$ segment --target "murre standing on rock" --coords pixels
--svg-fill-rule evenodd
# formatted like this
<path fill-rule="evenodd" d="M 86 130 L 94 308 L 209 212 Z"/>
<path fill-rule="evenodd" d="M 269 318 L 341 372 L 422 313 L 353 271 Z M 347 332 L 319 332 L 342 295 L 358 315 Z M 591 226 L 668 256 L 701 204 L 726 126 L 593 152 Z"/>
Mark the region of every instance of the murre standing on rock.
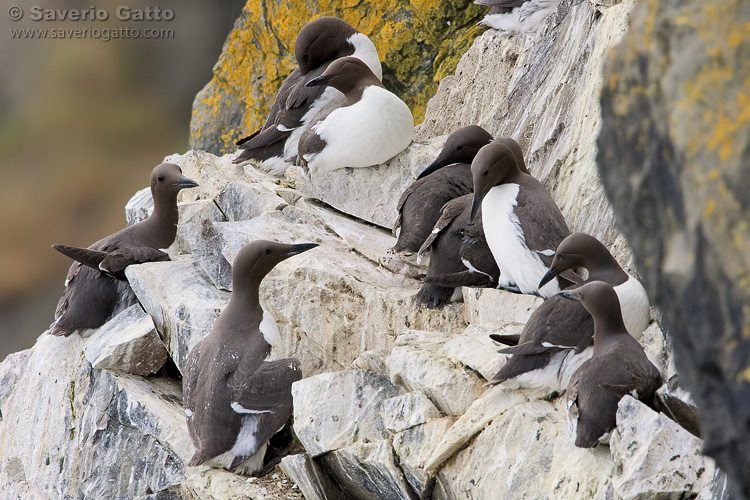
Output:
<path fill-rule="evenodd" d="M 469 221 L 473 195 L 469 194 L 451 200 L 442 207 L 439 218 L 431 232 L 418 251 L 418 260 L 421 260 L 427 251 L 431 253 L 430 261 L 424 283 L 415 297 L 416 302 L 429 308 L 439 307 L 446 304 L 455 297 L 454 291 L 462 286 L 475 287 L 497 287 L 500 272 L 485 239 L 481 217 L 481 205 L 474 221 Z M 502 137 L 494 141 L 507 146 L 513 151 L 521 171 L 528 173 L 520 147 L 516 141 L 511 138 Z M 470 174 L 470 165 L 465 166 Z"/>
<path fill-rule="evenodd" d="M 575 445 L 579 447 L 590 448 L 608 440 L 610 432 L 615 427 L 618 401 L 627 394 L 648 403 L 662 383 L 661 372 L 649 359 L 640 344 L 628 332 L 624 324 L 617 295 L 611 286 L 601 281 L 593 281 L 573 290 L 560 292 L 563 297 L 580 301 L 593 318 L 595 326 L 593 357 L 582 365 L 573 377 L 567 392 L 569 422 L 576 435 Z"/>
<path fill-rule="evenodd" d="M 305 86 L 309 81 L 320 76 L 332 61 L 341 57 L 352 56 L 362 59 L 378 79 L 382 79 L 382 70 L 376 48 L 369 38 L 341 19 L 334 17 L 321 17 L 305 25 L 299 32 L 295 41 L 295 56 L 298 67 L 286 78 L 277 94 L 265 123 L 261 128 L 236 143 L 239 149 L 235 164 L 251 159 L 261 160 L 263 168 L 276 175 L 281 175 L 297 158 L 297 146 L 303 125 L 327 103 L 340 94 L 334 87 Z"/>
<path fill-rule="evenodd" d="M 470 164 L 480 148 L 492 141 L 492 136 L 484 129 L 474 124 L 462 128 L 449 135 L 437 158 L 421 172 L 415 181 L 402 194 L 397 205 L 398 217 L 393 227 L 393 233 L 399 237 L 392 250 L 409 254 L 416 253 L 430 234 L 441 215 L 441 209 L 446 202 L 458 197 L 472 192 L 473 188 Z"/>
<path fill-rule="evenodd" d="M 505 144 L 494 142 L 480 149 L 471 166 L 473 178 L 474 192 L 470 219 L 474 219 L 481 203 L 484 234 L 500 271 L 499 287 L 548 298 L 573 283 L 559 275 L 558 281 L 539 288 L 539 281 L 544 275 L 558 245 L 570 232 L 560 211 L 545 188 L 532 176 L 521 171 L 512 149 Z"/>
<path fill-rule="evenodd" d="M 154 201 L 154 210 L 148 218 L 98 241 L 87 248 L 53 245 L 55 249 L 75 260 L 68 272 L 63 293 L 56 308 L 55 321 L 50 327 L 49 334 L 68 336 L 77 330 L 97 328 L 128 307 L 135 303 L 135 297 L 125 278 L 124 270 L 129 265 L 153 261 L 170 260 L 166 250 L 173 243 L 176 236 L 178 219 L 177 196 L 181 189 L 199 186 L 196 182 L 183 176 L 179 166 L 169 163 L 163 163 L 154 168 L 150 178 L 151 193 Z"/>
<path fill-rule="evenodd" d="M 317 244 L 287 244 L 260 240 L 246 244 L 236 256 L 232 272 L 233 291 L 229 304 L 217 319 L 210 334 L 196 344 L 189 354 L 186 362 L 183 383 L 183 398 L 188 430 L 196 450 L 188 465 L 195 466 L 203 464 L 251 475 L 256 474 L 263 469 L 265 452 L 270 438 L 283 428 L 292 414 L 291 384 L 302 378 L 299 362 L 295 358 L 273 359 L 280 340 L 278 328 L 274 319 L 259 303 L 259 287 L 262 280 L 279 262 L 317 246 Z"/>
<path fill-rule="evenodd" d="M 386 89 L 381 82 L 361 60 L 353 57 L 345 57 L 332 62 L 322 75 L 308 82 L 307 86 L 329 85 L 335 88 L 344 95 L 334 99 L 309 120 L 300 138 L 298 146 L 298 164 L 309 170 L 310 175 L 322 174 L 346 167 L 368 167 L 386 162 L 410 145 L 414 129 L 413 118 L 407 105 L 398 97 Z"/>
<path fill-rule="evenodd" d="M 559 392 L 564 391 L 578 367 L 593 355 L 593 343 L 594 327 L 592 318 L 580 303 L 566 300 L 558 295 L 549 298 L 534 311 L 515 346 L 501 349 L 500 353 L 512 355 L 488 384 L 492 385 L 505 382 L 510 387 L 540 387 Z M 573 233 L 563 240 L 558 247 L 548 272 L 542 280 L 541 284 L 548 282 L 560 272 L 584 267 L 588 272 L 587 281 L 602 281 L 614 287 L 619 299 L 627 330 L 636 339 L 640 339 L 649 322 L 649 302 L 644 288 L 637 280 L 622 269 L 603 244 L 593 237 L 582 233 Z M 502 336 L 489 335 L 499 343 L 508 343 Z"/>
<path fill-rule="evenodd" d="M 635 339 L 639 339 L 649 324 L 649 301 L 646 291 L 640 282 L 621 268 L 617 261 L 600 241 L 592 236 L 582 233 L 573 233 L 564 239 L 557 248 L 555 254 L 547 272 L 540 282 L 539 288 L 564 272 L 577 268 L 585 268 L 588 272 L 587 281 L 599 280 L 610 284 L 617 294 L 622 310 L 623 319 L 627 329 Z"/>
<path fill-rule="evenodd" d="M 479 25 L 503 31 L 522 33 L 532 33 L 537 31 L 544 20 L 557 9 L 561 0 L 475 0 L 474 4 L 493 7 L 489 13 L 480 21 Z"/>

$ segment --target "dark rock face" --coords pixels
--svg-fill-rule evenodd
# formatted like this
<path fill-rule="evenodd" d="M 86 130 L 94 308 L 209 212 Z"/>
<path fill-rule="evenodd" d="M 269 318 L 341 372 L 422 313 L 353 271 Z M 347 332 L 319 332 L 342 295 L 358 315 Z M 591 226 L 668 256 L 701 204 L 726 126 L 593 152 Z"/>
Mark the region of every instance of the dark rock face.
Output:
<path fill-rule="evenodd" d="M 745 498 L 750 498 L 750 379 L 750 183 L 750 38 L 745 34 L 750 17 L 750 5 L 742 2 L 640 1 L 631 15 L 628 37 L 610 56 L 601 100 L 603 124 L 598 141 L 599 172 L 622 229 L 631 244 L 651 300 L 663 311 L 663 325 L 672 337 L 679 373 L 698 404 L 707 455 L 714 456 Z"/>

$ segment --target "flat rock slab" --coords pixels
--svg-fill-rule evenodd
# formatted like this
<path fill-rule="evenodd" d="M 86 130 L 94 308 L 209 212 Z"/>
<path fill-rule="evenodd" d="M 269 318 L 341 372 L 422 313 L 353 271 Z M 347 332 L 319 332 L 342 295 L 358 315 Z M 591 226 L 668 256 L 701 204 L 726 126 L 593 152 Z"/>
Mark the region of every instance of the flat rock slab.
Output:
<path fill-rule="evenodd" d="M 280 465 L 282 469 L 287 475 L 299 488 L 306 500 L 345 500 L 344 494 L 333 482 L 330 476 L 306 453 L 291 455 L 283 458 Z"/>

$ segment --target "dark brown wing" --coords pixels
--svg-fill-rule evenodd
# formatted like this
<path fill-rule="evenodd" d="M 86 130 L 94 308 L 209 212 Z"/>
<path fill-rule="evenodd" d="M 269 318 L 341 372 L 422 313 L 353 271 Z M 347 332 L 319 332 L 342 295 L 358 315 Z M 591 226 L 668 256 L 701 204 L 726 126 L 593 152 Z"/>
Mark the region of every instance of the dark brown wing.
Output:
<path fill-rule="evenodd" d="M 569 229 L 563 216 L 556 204 L 544 187 L 531 176 L 525 176 L 525 180 L 522 184 L 517 197 L 517 205 L 514 212 L 524 230 L 525 241 L 529 250 L 539 253 L 546 266 L 550 264 L 554 253 L 562 240 L 570 234 Z"/>

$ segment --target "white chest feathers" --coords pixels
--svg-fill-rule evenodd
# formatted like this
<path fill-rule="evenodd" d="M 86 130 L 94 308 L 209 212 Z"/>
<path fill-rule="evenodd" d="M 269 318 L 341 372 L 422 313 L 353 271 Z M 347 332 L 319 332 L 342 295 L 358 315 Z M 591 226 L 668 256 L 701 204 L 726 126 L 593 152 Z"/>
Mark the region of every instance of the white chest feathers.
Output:
<path fill-rule="evenodd" d="M 280 333 L 276 322 L 273 316 L 269 312 L 264 309 L 263 312 L 263 317 L 259 327 L 259 329 L 265 340 L 271 347 L 269 354 L 264 361 L 272 361 L 284 358 L 282 354 L 283 350 Z"/>
<path fill-rule="evenodd" d="M 504 286 L 509 285 L 515 285 L 524 293 L 534 293 L 538 291 L 545 298 L 549 297 L 560 291 L 555 279 L 539 290 L 538 285 L 547 270 L 537 253 L 527 247 L 519 219 L 514 212 L 520 187 L 517 183 L 510 183 L 493 187 L 484 198 L 482 202 L 482 217 L 485 236 L 489 247 L 500 271 L 499 284 Z"/>
<path fill-rule="evenodd" d="M 648 326 L 650 313 L 648 296 L 642 284 L 636 279 L 629 275 L 628 280 L 614 288 L 619 300 L 624 323 L 627 330 L 636 340 L 640 340 L 642 334 Z"/>
<path fill-rule="evenodd" d="M 325 119 L 313 126 L 313 130 L 327 143 L 322 151 L 305 155 L 311 175 L 321 174 L 342 168 L 350 167 L 354 168 L 367 167 L 384 163 L 405 149 L 411 142 L 414 128 L 412 115 L 407 105 L 394 94 L 378 86 L 369 86 L 364 91 L 360 100 L 349 106 L 339 108 L 330 113 Z"/>

